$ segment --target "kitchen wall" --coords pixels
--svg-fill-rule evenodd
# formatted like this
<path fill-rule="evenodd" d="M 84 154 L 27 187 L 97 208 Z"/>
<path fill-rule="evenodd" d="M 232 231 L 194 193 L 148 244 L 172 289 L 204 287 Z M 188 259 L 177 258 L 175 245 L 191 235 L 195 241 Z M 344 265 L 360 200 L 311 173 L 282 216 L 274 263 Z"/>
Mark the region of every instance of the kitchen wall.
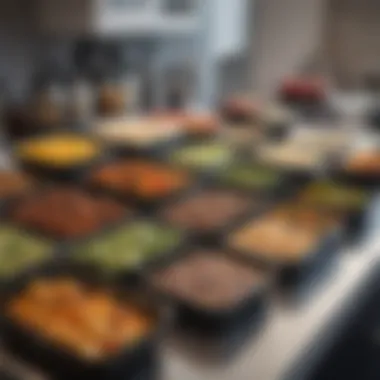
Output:
<path fill-rule="evenodd" d="M 257 11 L 255 34 L 252 43 L 256 58 L 253 67 L 253 79 L 255 90 L 266 95 L 273 93 L 279 80 L 285 75 L 297 72 L 305 66 L 311 64 L 310 60 L 317 59 L 316 52 L 320 52 L 324 29 L 325 13 L 325 0 L 257 0 L 256 13 Z"/>
<path fill-rule="evenodd" d="M 31 10 L 30 3 L 26 0 L 2 0 L 0 3 L 0 53 L 1 57 L 0 64 L 0 80 L 6 80 L 7 84 L 11 87 L 12 96 L 18 97 L 25 92 L 29 78 L 34 69 L 36 56 L 40 47 L 36 45 L 36 36 L 31 33 Z"/>
<path fill-rule="evenodd" d="M 341 86 L 348 88 L 356 88 L 362 85 L 367 74 L 372 73 L 380 74 L 380 2 L 375 0 L 329 0 L 329 26 L 326 41 L 328 48 L 328 55 L 333 72 Z"/>

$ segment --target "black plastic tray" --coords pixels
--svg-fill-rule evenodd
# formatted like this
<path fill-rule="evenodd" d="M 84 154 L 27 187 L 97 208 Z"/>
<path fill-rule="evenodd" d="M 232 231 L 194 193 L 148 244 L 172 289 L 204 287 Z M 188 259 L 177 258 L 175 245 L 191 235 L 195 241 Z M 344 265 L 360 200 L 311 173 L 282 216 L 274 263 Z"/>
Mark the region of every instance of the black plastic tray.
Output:
<path fill-rule="evenodd" d="M 265 168 L 278 172 L 281 177 L 278 183 L 272 187 L 256 187 L 241 186 L 222 179 L 220 175 L 216 174 L 211 178 L 210 183 L 225 188 L 233 190 L 233 189 L 242 191 L 249 193 L 251 192 L 254 196 L 258 196 L 263 199 L 272 200 L 276 200 L 286 199 L 291 196 L 302 185 L 308 181 L 304 178 L 301 178 L 294 174 L 279 169 L 272 166 L 262 165 L 254 160 L 251 165 Z M 242 164 L 243 164 L 250 161 L 243 161 Z"/>
<path fill-rule="evenodd" d="M 76 249 L 89 242 L 92 240 L 104 238 L 121 228 L 126 227 L 131 223 L 147 220 L 160 225 L 167 226 L 170 228 L 176 228 L 159 220 L 147 218 L 143 216 L 136 216 L 136 218 L 127 220 L 128 222 L 123 223 L 118 226 L 111 229 L 105 230 L 85 239 L 76 242 L 69 245 L 60 244 L 59 246 L 61 251 L 65 254 L 60 256 L 66 256 L 69 261 L 75 263 L 83 263 L 83 265 L 90 266 L 96 269 L 98 272 L 103 274 L 105 278 L 112 279 L 118 279 L 122 281 L 125 276 L 128 280 L 131 276 L 140 275 L 147 268 L 155 265 L 177 256 L 182 249 L 189 244 L 190 236 L 184 231 L 177 228 L 178 231 L 181 235 L 178 243 L 174 247 L 167 251 L 158 251 L 152 258 L 143 260 L 140 262 L 130 267 L 113 272 L 108 272 L 104 271 L 95 263 L 81 261 L 78 256 Z"/>
<path fill-rule="evenodd" d="M 213 177 L 215 174 L 224 170 L 226 166 L 242 158 L 245 153 L 237 149 L 232 150 L 232 158 L 226 163 L 217 164 L 210 166 L 200 166 L 198 167 L 184 164 L 176 161 L 172 159 L 171 155 L 176 152 L 174 150 L 169 154 L 162 157 L 162 160 L 168 165 L 172 167 L 184 170 L 198 177 L 207 181 L 208 179 Z M 223 144 L 223 141 L 219 141 L 220 137 L 216 137 L 213 139 L 203 139 L 199 141 L 194 141 L 188 140 L 187 143 L 182 144 L 178 149 L 185 148 L 189 146 L 206 144 L 211 143 L 219 143 Z"/>
<path fill-rule="evenodd" d="M 260 158 L 257 154 L 253 153 L 253 157 L 250 159 L 261 165 L 283 173 L 286 177 L 293 181 L 295 184 L 304 185 L 311 180 L 328 174 L 326 167 L 329 164 L 326 162 L 321 162 L 321 167 L 308 168 L 306 167 L 298 167 L 291 165 L 280 164 L 263 161 Z"/>
<path fill-rule="evenodd" d="M 44 277 L 69 276 L 91 286 L 110 289 L 122 300 L 129 299 L 157 318 L 157 327 L 151 334 L 133 347 L 125 349 L 114 357 L 107 358 L 103 361 L 91 363 L 77 356 L 73 353 L 52 342 L 35 332 L 23 327 L 3 313 L 1 316 L 2 336 L 7 348 L 18 356 L 39 367 L 48 373 L 59 378 L 86 379 L 111 379 L 134 378 L 149 364 L 149 358 L 157 352 L 159 342 L 165 329 L 170 313 L 159 305 L 153 295 L 140 285 L 138 281 L 132 276 L 128 284 L 125 280 L 122 288 L 116 284 L 106 283 L 100 274 L 91 267 L 73 265 L 62 261 L 56 261 L 32 271 L 26 276 L 20 277 L 7 287 L 7 291 L 2 294 L 1 302 L 4 310 L 7 303 L 15 297 L 32 279 Z"/>
<path fill-rule="evenodd" d="M 56 168 L 50 167 L 40 164 L 20 160 L 20 165 L 24 171 L 33 175 L 39 178 L 44 179 L 52 180 L 62 182 L 76 182 L 82 178 L 85 174 L 93 169 L 97 166 L 101 164 L 102 159 L 97 159 L 86 163 L 65 168 Z"/>
<path fill-rule="evenodd" d="M 139 214 L 137 212 L 132 206 L 129 209 L 131 212 L 129 216 L 126 212 L 120 220 L 106 224 L 101 228 L 80 237 L 64 238 L 57 237 L 55 235 L 37 227 L 26 226 L 11 219 L 11 211 L 15 203 L 8 206 L 6 214 L 6 219 L 10 225 L 14 226 L 23 231 L 25 231 L 35 236 L 40 237 L 53 242 L 63 248 L 68 248 L 76 244 L 80 244 L 81 243 L 97 237 L 101 234 L 110 232 L 119 227 L 127 223 Z M 36 192 L 32 195 L 17 199 L 16 204 L 20 201 L 25 200 L 34 196 L 40 196 L 44 192 L 48 192 L 51 188 L 48 186 L 40 190 L 40 192 Z M 84 190 L 79 188 L 77 189 L 88 193 L 89 195 L 96 196 L 97 194 L 87 189 Z M 122 202 L 120 206 L 123 206 Z M 52 188 L 54 189 L 54 184 Z"/>
<path fill-rule="evenodd" d="M 112 143 L 104 142 L 105 146 L 107 146 L 109 151 L 113 152 L 116 157 L 129 158 L 127 157 L 137 158 L 141 157 L 146 158 L 160 158 L 175 149 L 176 149 L 184 144 L 186 140 L 186 136 L 180 135 L 168 139 L 164 141 L 151 144 L 147 146 L 140 146 L 136 144 L 130 143 Z"/>
<path fill-rule="evenodd" d="M 346 167 L 349 156 L 347 152 L 346 154 L 342 154 L 337 157 L 330 162 L 330 175 L 338 181 L 346 184 L 358 187 L 362 187 L 369 190 L 377 190 L 380 185 L 380 169 L 378 173 L 362 173 L 351 171 Z"/>
<path fill-rule="evenodd" d="M 280 142 L 287 139 L 290 134 L 291 128 L 291 123 L 287 122 L 279 122 L 277 123 L 271 123 L 268 125 L 263 127 L 262 129 L 266 140 L 276 142 Z"/>
<path fill-rule="evenodd" d="M 274 277 L 271 266 L 258 261 L 256 263 L 256 267 L 268 272 L 266 280 L 261 287 L 254 287 L 249 295 L 232 308 L 224 310 L 209 310 L 201 307 L 157 288 L 150 282 L 149 276 L 156 271 L 164 268 L 180 260 L 190 254 L 196 247 L 188 248 L 182 250 L 181 254 L 151 266 L 144 272 L 144 277 L 146 282 L 158 296 L 165 300 L 174 306 L 176 311 L 176 319 L 177 325 L 181 330 L 191 334 L 194 333 L 210 340 L 227 338 L 234 335 L 234 333 L 239 327 L 246 326 L 248 331 L 249 325 L 254 325 L 256 321 L 260 320 L 267 309 L 270 294 L 273 289 Z M 228 254 L 228 250 L 222 249 L 226 256 L 233 262 L 244 262 L 233 256 Z M 212 251 L 214 246 L 210 246 Z"/>
<path fill-rule="evenodd" d="M 162 215 L 163 211 L 168 208 L 178 205 L 185 201 L 194 197 L 206 191 L 228 191 L 239 196 L 240 195 L 252 199 L 252 204 L 244 211 L 237 215 L 219 228 L 211 229 L 199 229 L 180 226 L 182 229 L 186 229 L 190 241 L 195 241 L 199 243 L 210 244 L 217 244 L 223 241 L 223 237 L 229 233 L 233 229 L 237 226 L 241 225 L 245 220 L 250 219 L 260 215 L 272 207 L 275 202 L 271 197 L 264 197 L 263 194 L 241 190 L 233 187 L 220 185 L 221 184 L 207 184 L 207 185 L 193 189 L 193 191 L 187 193 L 163 205 L 157 212 L 156 217 L 168 224 L 174 224 Z"/>
<path fill-rule="evenodd" d="M 361 240 L 369 224 L 370 220 L 370 213 L 374 206 L 375 202 L 375 196 L 373 193 L 369 193 L 367 203 L 362 207 L 354 209 L 350 208 L 338 207 L 336 208 L 329 206 L 318 205 L 318 208 L 323 209 L 327 211 L 333 211 L 337 213 L 337 214 L 341 214 L 344 221 L 343 232 L 342 236 L 345 241 L 349 243 L 355 243 Z M 311 203 L 307 204 L 312 207 L 316 207 L 317 205 Z"/>
<path fill-rule="evenodd" d="M 360 186 L 365 188 L 369 190 L 377 190 L 380 186 L 380 170 L 378 174 L 362 174 L 350 172 L 346 170 L 341 165 L 340 167 L 336 166 L 331 170 L 332 174 L 331 175 L 338 180 L 345 183 L 356 186 Z"/>
<path fill-rule="evenodd" d="M 51 251 L 48 255 L 46 259 L 42 259 L 42 260 L 28 266 L 23 269 L 17 270 L 14 273 L 7 276 L 0 276 L 0 293 L 3 288 L 7 286 L 8 283 L 12 282 L 15 278 L 23 276 L 24 274 L 34 270 L 56 258 L 56 257 L 61 255 L 62 251 L 61 246 L 56 242 L 52 240 L 42 236 L 25 230 L 15 225 L 7 224 L 4 221 L 3 223 L 16 230 L 32 238 L 41 239 L 51 246 Z"/>
<path fill-rule="evenodd" d="M 229 246 L 228 236 L 225 240 L 225 244 L 235 256 L 244 259 L 248 263 L 253 263 L 255 266 L 257 261 L 273 266 L 277 269 L 277 286 L 283 295 L 297 298 L 309 290 L 311 281 L 315 286 L 316 282 L 314 280 L 319 277 L 318 274 L 323 271 L 325 266 L 331 261 L 331 258 L 337 254 L 342 245 L 343 237 L 343 228 L 340 226 L 329 231 L 320 239 L 318 244 L 299 261 L 294 263 L 284 260 L 268 258 L 258 252 L 250 252 L 236 249 Z M 241 226 L 234 231 L 240 230 Z"/>
<path fill-rule="evenodd" d="M 161 197 L 145 198 L 133 193 L 132 191 L 124 192 L 110 189 L 105 185 L 95 185 L 90 182 L 91 175 L 89 175 L 84 178 L 82 182 L 83 186 L 94 194 L 105 195 L 132 206 L 144 214 L 150 215 L 163 205 L 191 191 L 205 181 L 203 178 L 197 178 L 188 171 L 186 171 L 189 175 L 189 186 L 176 190 L 169 194 Z M 165 166 L 172 167 L 164 163 Z M 157 162 L 162 163 L 162 160 Z"/>
<path fill-rule="evenodd" d="M 290 108 L 304 120 L 307 121 L 319 122 L 330 121 L 334 121 L 338 119 L 338 114 L 331 106 L 326 100 L 320 99 L 296 98 L 289 96 L 281 96 L 280 99 L 284 104 Z"/>
<path fill-rule="evenodd" d="M 38 191 L 46 185 L 33 176 L 28 176 L 31 180 L 31 187 L 27 189 L 22 190 L 11 195 L 3 197 L 0 197 L 0 217 L 6 215 L 10 207 L 29 194 L 33 194 Z M 13 172 L 13 170 L 9 170 L 8 172 Z M 19 172 L 21 171 L 15 170 L 15 172 Z"/>
<path fill-rule="evenodd" d="M 77 164 L 65 167 L 56 167 L 26 159 L 18 156 L 17 152 L 14 152 L 15 159 L 19 165 L 25 172 L 30 174 L 37 178 L 38 178 L 62 182 L 77 182 L 81 180 L 85 174 L 104 162 L 109 160 L 112 155 L 110 151 L 96 139 L 89 136 L 87 134 L 78 132 L 75 135 L 87 138 L 97 143 L 102 147 L 99 154 L 95 157 L 79 164 Z M 25 139 L 19 142 L 23 143 L 46 136 L 53 136 L 57 134 L 57 132 L 53 132 Z"/>

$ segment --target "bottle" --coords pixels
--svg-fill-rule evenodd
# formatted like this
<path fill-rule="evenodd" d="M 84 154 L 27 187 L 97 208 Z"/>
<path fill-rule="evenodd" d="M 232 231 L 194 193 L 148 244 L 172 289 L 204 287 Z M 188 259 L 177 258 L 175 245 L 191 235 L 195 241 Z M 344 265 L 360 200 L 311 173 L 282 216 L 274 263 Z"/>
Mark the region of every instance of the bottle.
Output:
<path fill-rule="evenodd" d="M 78 72 L 71 78 L 68 89 L 67 106 L 66 110 L 68 123 L 80 129 L 85 128 L 88 126 L 94 114 L 95 103 L 94 90 L 90 80 L 82 73 Z"/>
<path fill-rule="evenodd" d="M 125 48 L 123 51 L 123 55 L 121 61 L 122 63 L 120 73 L 121 71 L 121 80 L 126 102 L 125 106 L 128 113 L 133 113 L 135 114 L 141 112 L 142 106 L 142 71 L 144 66 L 142 57 L 140 51 L 136 48 L 129 49 Z"/>
<path fill-rule="evenodd" d="M 54 128 L 58 127 L 64 123 L 65 106 L 66 98 L 66 90 L 58 71 L 54 70 L 49 70 L 45 72 L 43 70 L 36 78 L 33 94 L 30 101 L 30 109 L 31 119 L 37 128 Z"/>

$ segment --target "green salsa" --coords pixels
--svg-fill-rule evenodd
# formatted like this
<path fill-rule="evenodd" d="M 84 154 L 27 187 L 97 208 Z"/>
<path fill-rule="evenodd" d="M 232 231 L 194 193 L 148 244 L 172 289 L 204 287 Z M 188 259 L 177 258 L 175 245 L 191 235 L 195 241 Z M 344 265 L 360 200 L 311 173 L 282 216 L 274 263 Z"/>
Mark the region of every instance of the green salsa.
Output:
<path fill-rule="evenodd" d="M 327 182 L 320 182 L 309 185 L 301 194 L 301 200 L 305 202 L 322 206 L 347 209 L 361 209 L 369 199 L 368 194 L 365 190 Z"/>
<path fill-rule="evenodd" d="M 283 177 L 280 173 L 274 170 L 256 165 L 252 164 L 244 164 L 240 165 L 234 165 L 228 168 L 224 172 L 220 174 L 220 179 L 222 183 L 246 189 L 265 189 L 272 188 L 280 183 Z"/>
<path fill-rule="evenodd" d="M 181 241 L 182 235 L 180 232 L 172 228 L 146 221 L 140 221 L 131 223 L 103 236 L 90 241 L 79 246 L 74 249 L 74 258 L 84 262 L 97 265 L 107 272 L 116 272 L 122 270 L 136 267 L 150 260 L 165 254 L 178 246 Z"/>
<path fill-rule="evenodd" d="M 218 143 L 204 143 L 202 144 L 195 144 L 184 147 L 174 152 L 171 157 L 172 162 L 192 168 L 197 169 L 220 167 L 229 163 L 234 159 L 234 153 L 233 149 L 225 145 Z"/>
<path fill-rule="evenodd" d="M 0 226 L 0 277 L 5 278 L 16 274 L 51 257 L 52 255 L 52 245 L 45 241 L 26 234 L 16 229 L 5 226 Z"/>

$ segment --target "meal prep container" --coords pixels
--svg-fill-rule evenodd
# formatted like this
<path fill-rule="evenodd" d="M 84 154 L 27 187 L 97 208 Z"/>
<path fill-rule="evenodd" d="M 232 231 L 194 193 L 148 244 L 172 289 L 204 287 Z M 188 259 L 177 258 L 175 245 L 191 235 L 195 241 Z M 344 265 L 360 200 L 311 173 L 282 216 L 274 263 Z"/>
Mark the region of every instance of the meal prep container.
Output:
<path fill-rule="evenodd" d="M 339 119 L 339 115 L 328 103 L 322 102 L 323 103 L 311 104 L 295 104 L 291 105 L 295 111 L 303 121 L 318 122 L 320 123 L 325 122 L 330 122 L 335 121 Z"/>
<path fill-rule="evenodd" d="M 23 326 L 5 313 L 1 314 L 2 337 L 6 345 L 12 352 L 42 369 L 53 376 L 82 380 L 87 379 L 103 380 L 114 379 L 136 378 L 147 369 L 152 369 L 153 360 L 157 357 L 158 347 L 170 317 L 170 311 L 158 304 L 150 292 L 139 285 L 135 278 L 131 278 L 129 283 L 125 280 L 122 288 L 116 284 L 105 283 L 101 275 L 89 267 L 72 265 L 66 262 L 56 261 L 42 267 L 26 276 L 14 280 L 2 295 L 1 300 L 3 310 L 33 280 L 47 278 L 53 279 L 59 277 L 71 278 L 92 288 L 110 290 L 114 296 L 122 302 L 128 301 L 154 318 L 155 325 L 152 331 L 136 343 L 124 348 L 115 355 L 92 361 L 84 359 L 70 350 L 32 330 Z"/>
<path fill-rule="evenodd" d="M 272 201 L 270 197 L 265 197 L 259 192 L 251 192 L 231 187 L 218 184 L 209 184 L 203 187 L 197 188 L 174 200 L 169 202 L 159 209 L 156 215 L 159 219 L 170 225 L 178 227 L 186 231 L 189 240 L 210 244 L 215 244 L 221 242 L 224 236 L 230 232 L 235 226 L 239 225 L 245 220 L 254 216 L 259 215 L 271 207 Z M 181 222 L 178 217 L 166 215 L 172 211 L 180 214 L 181 207 L 187 208 L 185 215 L 191 213 L 194 217 L 189 216 L 188 218 L 201 221 L 203 213 L 213 212 L 212 210 L 208 211 L 206 206 L 195 213 L 194 210 L 197 199 L 202 200 L 201 196 L 209 196 L 213 194 L 219 195 L 230 194 L 238 200 L 244 198 L 247 203 L 246 207 L 242 207 L 236 212 L 232 212 L 230 207 L 229 217 L 221 223 L 215 222 L 213 227 L 197 227 L 190 223 L 185 221 Z M 194 202 L 193 207 L 187 206 L 187 204 L 193 204 L 190 202 Z"/>
<path fill-rule="evenodd" d="M 154 143 L 150 145 L 146 146 L 142 146 L 130 144 L 105 144 L 111 152 L 112 151 L 115 156 L 124 158 L 125 157 L 151 157 L 154 159 L 161 159 L 161 157 L 176 149 L 184 144 L 185 140 L 185 136 L 178 136 L 167 141 Z"/>
<path fill-rule="evenodd" d="M 30 186 L 26 186 L 25 188 L 21 188 L 17 191 L 10 192 L 2 196 L 0 195 L 0 216 L 5 216 L 11 206 L 16 203 L 20 199 L 29 194 L 34 192 L 42 186 L 38 181 L 31 177 L 29 177 L 28 183 L 30 180 Z M 1 175 L 7 175 L 8 172 L 11 175 L 17 172 L 7 171 L 0 171 L 0 183 L 6 179 Z M 2 185 L 0 185 L 0 192 L 1 194 L 1 189 Z M 16 173 L 22 175 L 22 173 Z"/>
<path fill-rule="evenodd" d="M 95 238 L 101 234 L 113 231 L 114 229 L 124 225 L 137 215 L 136 211 L 133 207 L 129 207 L 124 204 L 120 203 L 120 205 L 124 210 L 124 215 L 119 218 L 121 219 L 114 221 L 105 223 L 97 229 L 77 237 L 62 237 L 56 234 L 52 231 L 48 231 L 37 226 L 26 225 L 25 223 L 14 220 L 12 216 L 12 212 L 16 207 L 20 207 L 24 201 L 36 199 L 38 200 L 42 196 L 56 189 L 59 191 L 60 187 L 51 186 L 51 187 L 46 186 L 45 188 L 40 190 L 40 191 L 20 199 L 9 207 L 7 211 L 7 221 L 21 230 L 28 232 L 36 236 L 52 241 L 64 251 L 71 246 L 82 243 Z M 84 190 L 77 188 L 82 193 L 96 198 L 98 194 L 89 190 Z M 75 187 L 69 187 L 69 189 L 75 189 Z M 49 214 L 45 217 L 49 220 Z M 74 219 L 72 223 L 77 223 Z"/>
<path fill-rule="evenodd" d="M 108 278 L 123 278 L 124 276 L 139 273 L 145 268 L 165 260 L 169 257 L 175 257 L 183 246 L 187 245 L 188 237 L 185 232 L 161 222 L 142 218 L 137 218 L 109 231 L 105 231 L 92 238 L 70 246 L 68 251 L 70 260 L 74 262 L 93 266 L 99 270 Z M 152 232 L 141 234 L 141 227 L 143 230 L 146 226 L 160 229 L 161 236 L 152 243 L 148 241 L 152 238 Z M 119 238 L 129 231 L 128 239 L 129 247 L 126 246 L 126 241 L 122 241 L 121 247 L 115 248 L 113 247 L 115 240 Z M 162 233 L 165 233 L 165 239 L 161 246 L 157 246 L 161 238 L 162 241 Z M 127 252 L 130 255 L 122 255 L 118 256 L 120 248 Z M 141 236 L 136 237 L 136 227 Z M 131 233 L 135 227 L 135 236 Z M 109 262 L 113 258 L 114 261 Z"/>
<path fill-rule="evenodd" d="M 127 190 L 122 190 L 112 189 L 107 183 L 103 182 L 103 184 L 95 184 L 92 179 L 92 175 L 95 175 L 98 171 L 98 169 L 94 170 L 88 175 L 86 177 L 84 181 L 84 186 L 95 193 L 108 195 L 113 198 L 136 207 L 140 211 L 145 214 L 150 214 L 166 203 L 190 191 L 198 185 L 195 177 L 183 169 L 171 167 L 159 161 L 155 161 L 147 160 L 146 162 L 171 170 L 178 171 L 186 177 L 186 183 L 178 188 L 168 192 L 168 194 L 149 197 L 145 197 L 133 190 L 133 185 Z M 100 166 L 99 169 L 105 168 L 109 165 Z M 114 162 L 110 162 L 110 164 L 119 162 L 118 160 Z"/>
<path fill-rule="evenodd" d="M 26 232 L 24 230 L 2 223 L 0 231 L 0 243 L 3 251 L 0 254 L 0 267 L 7 266 L 7 271 L 3 273 L 3 270 L 0 270 L 0 287 L 6 286 L 7 283 L 20 275 L 29 271 L 54 258 L 60 249 L 54 242 Z M 6 234 L 10 234 L 14 238 L 7 245 L 3 242 L 2 231 Z M 20 250 L 22 246 L 24 248 Z"/>
<path fill-rule="evenodd" d="M 307 147 L 303 147 L 298 144 L 286 143 L 282 143 L 278 144 L 270 144 L 260 147 L 252 152 L 252 160 L 256 161 L 262 165 L 282 172 L 288 177 L 292 179 L 298 183 L 302 184 L 317 176 L 322 176 L 326 174 L 326 170 L 328 163 L 328 155 L 318 150 L 312 151 Z"/>
<path fill-rule="evenodd" d="M 375 195 L 370 191 L 364 188 L 347 185 L 341 182 L 335 182 L 336 186 L 349 189 L 351 188 L 354 192 L 357 192 L 363 196 L 363 200 L 360 205 L 351 206 L 347 204 L 334 205 L 329 202 L 327 203 L 322 200 L 302 199 L 302 190 L 300 193 L 300 197 L 299 201 L 303 204 L 307 205 L 328 211 L 333 211 L 342 214 L 343 218 L 345 221 L 343 231 L 343 236 L 345 240 L 351 243 L 360 240 L 368 226 L 371 211 L 375 204 Z M 328 185 L 332 186 L 334 182 L 332 182 Z M 308 191 L 306 187 L 304 191 Z"/>
<path fill-rule="evenodd" d="M 158 295 L 169 302 L 175 307 L 178 326 L 182 332 L 201 334 L 203 338 L 219 339 L 226 337 L 234 336 L 236 331 L 245 326 L 245 331 L 249 331 L 249 326 L 256 328 L 267 310 L 269 295 L 273 287 L 273 272 L 271 267 L 258 261 L 251 269 L 260 271 L 263 275 L 263 279 L 259 284 L 253 285 L 246 295 L 239 300 L 227 307 L 209 307 L 202 306 L 190 300 L 163 289 L 159 286 L 153 283 L 152 275 L 173 265 L 178 263 L 187 258 L 191 258 L 198 248 L 187 248 L 182 251 L 181 255 L 169 258 L 165 261 L 149 267 L 145 272 L 145 279 L 147 283 L 154 291 Z M 231 265 L 241 264 L 245 265 L 244 261 L 242 261 L 229 255 L 227 250 L 203 246 L 199 251 L 215 252 L 216 258 L 219 256 L 224 257 L 231 261 Z"/>
<path fill-rule="evenodd" d="M 94 135 L 115 153 L 120 156 L 145 157 L 153 156 L 154 157 L 160 157 L 163 153 L 167 152 L 181 144 L 185 138 L 184 134 L 177 122 L 172 120 L 161 120 L 150 117 L 145 118 L 132 118 L 112 119 L 100 122 L 98 126 L 95 128 Z M 151 137 L 144 141 L 139 142 L 138 132 L 145 131 L 152 131 Z"/>
<path fill-rule="evenodd" d="M 224 171 L 214 175 L 214 182 L 220 186 L 232 189 L 240 190 L 247 193 L 252 192 L 253 195 L 258 195 L 264 199 L 280 199 L 288 197 L 297 187 L 297 182 L 288 174 L 272 167 L 263 165 L 251 159 L 238 162 L 226 167 Z M 260 179 L 260 175 L 265 177 L 266 175 L 276 177 L 273 180 L 269 179 L 265 181 Z M 249 179 L 250 174 L 252 179 L 256 174 L 258 178 L 250 180 Z"/>
<path fill-rule="evenodd" d="M 277 284 L 282 293 L 286 296 L 296 296 L 296 298 L 309 290 L 310 286 L 316 284 L 316 280 L 325 270 L 330 264 L 336 256 L 337 252 L 342 245 L 342 230 L 341 226 L 326 231 L 320 238 L 316 245 L 315 245 L 298 260 L 289 260 L 278 258 L 271 258 L 266 255 L 259 252 L 255 252 L 236 248 L 229 242 L 229 237 L 241 230 L 245 225 L 241 225 L 225 239 L 225 244 L 230 250 L 234 256 L 244 259 L 248 263 L 252 262 L 254 265 L 258 261 L 275 267 L 277 272 Z"/>
<path fill-rule="evenodd" d="M 92 157 L 79 162 L 66 165 L 51 165 L 47 159 L 45 162 L 31 158 L 22 157 L 17 149 L 17 148 L 24 144 L 31 143 L 34 141 L 38 141 L 45 138 L 50 138 L 56 135 L 52 133 L 43 136 L 39 136 L 23 140 L 14 148 L 14 154 L 19 164 L 27 174 L 29 173 L 38 178 L 63 182 L 76 182 L 80 181 L 86 173 L 102 163 L 103 162 L 109 159 L 109 153 L 100 145 L 98 141 L 83 134 L 75 134 L 74 137 L 82 137 L 87 140 L 94 143 L 99 148 L 98 153 Z M 49 144 L 47 140 L 45 144 Z"/>
<path fill-rule="evenodd" d="M 235 148 L 227 143 L 219 139 L 214 139 L 216 140 L 205 141 L 198 143 L 191 143 L 185 144 L 177 149 L 173 150 L 167 157 L 167 161 L 174 167 L 182 168 L 199 176 L 207 178 L 211 176 L 216 172 L 222 171 L 228 165 L 235 161 L 239 156 L 239 151 Z M 224 158 L 216 160 L 212 159 L 203 159 L 208 155 L 212 156 L 207 148 L 215 148 L 214 152 L 214 156 L 216 155 L 215 150 L 221 156 L 220 152 L 224 151 Z M 194 162 L 190 156 L 194 157 L 196 161 Z M 181 154 L 185 154 L 185 156 L 181 158 Z"/>
<path fill-rule="evenodd" d="M 286 139 L 290 135 L 293 125 L 295 121 L 295 116 L 290 110 L 285 107 L 274 104 L 267 104 L 264 108 L 260 120 L 260 125 L 263 132 L 267 140 L 272 141 L 281 141 Z"/>
<path fill-rule="evenodd" d="M 263 132 L 266 139 L 266 140 L 276 142 L 286 140 L 290 133 L 291 126 L 289 124 L 285 123 L 275 123 L 277 124 L 272 124 L 267 126 L 263 128 Z"/>
<path fill-rule="evenodd" d="M 363 172 L 351 170 L 347 167 L 349 160 L 355 156 L 349 153 L 344 156 L 340 158 L 342 159 L 336 161 L 333 170 L 333 176 L 339 180 L 346 183 L 353 185 L 365 187 L 369 189 L 376 189 L 380 182 L 380 161 L 379 159 L 378 171 L 373 171 Z M 377 155 L 380 157 L 380 154 Z"/>

